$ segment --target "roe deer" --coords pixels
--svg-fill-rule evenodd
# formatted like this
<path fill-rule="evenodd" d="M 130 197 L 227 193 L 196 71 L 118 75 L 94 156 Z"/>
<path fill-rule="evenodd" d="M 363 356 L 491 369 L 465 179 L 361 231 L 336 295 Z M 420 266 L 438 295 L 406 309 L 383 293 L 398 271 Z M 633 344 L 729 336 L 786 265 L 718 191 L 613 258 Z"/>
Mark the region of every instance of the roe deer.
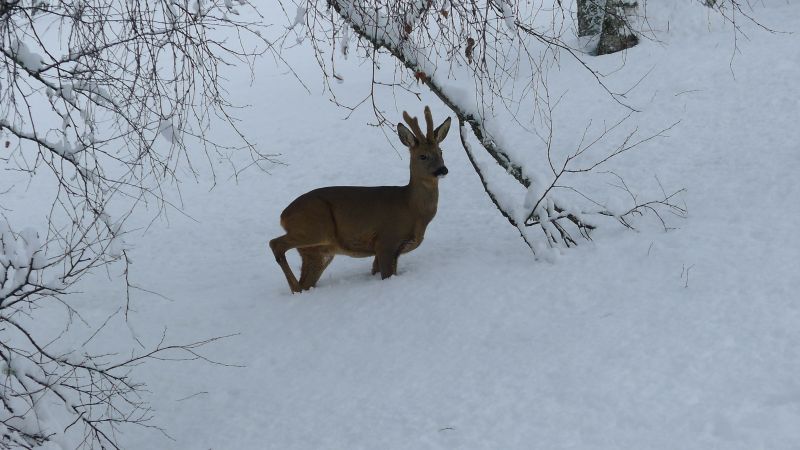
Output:
<path fill-rule="evenodd" d="M 292 292 L 300 292 L 315 286 L 321 275 L 336 254 L 360 257 L 376 256 L 371 269 L 373 275 L 379 272 L 384 279 L 396 274 L 398 255 L 415 249 L 421 244 L 427 226 L 436 213 L 438 200 L 438 178 L 447 174 L 439 144 L 446 138 L 451 122 L 449 117 L 435 129 L 430 110 L 426 105 L 424 110 L 428 133 L 423 134 L 416 117 L 412 118 L 405 111 L 402 116 L 412 130 L 401 124 L 396 125 L 400 141 L 410 149 L 410 179 L 408 185 L 367 187 L 337 186 L 320 188 L 299 196 L 281 213 L 280 222 L 286 234 L 270 241 L 269 245 L 285 275 Z M 285 252 L 295 247 L 303 260 L 299 282 L 288 265 Z"/>

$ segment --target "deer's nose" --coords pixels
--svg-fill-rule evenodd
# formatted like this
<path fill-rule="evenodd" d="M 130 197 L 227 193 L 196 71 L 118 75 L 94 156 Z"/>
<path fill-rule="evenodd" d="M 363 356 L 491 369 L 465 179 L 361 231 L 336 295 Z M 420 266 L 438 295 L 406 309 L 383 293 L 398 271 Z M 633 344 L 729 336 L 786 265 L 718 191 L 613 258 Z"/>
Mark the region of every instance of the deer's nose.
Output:
<path fill-rule="evenodd" d="M 438 177 L 442 177 L 448 174 L 449 172 L 446 166 L 442 166 L 434 172 L 434 175 Z"/>

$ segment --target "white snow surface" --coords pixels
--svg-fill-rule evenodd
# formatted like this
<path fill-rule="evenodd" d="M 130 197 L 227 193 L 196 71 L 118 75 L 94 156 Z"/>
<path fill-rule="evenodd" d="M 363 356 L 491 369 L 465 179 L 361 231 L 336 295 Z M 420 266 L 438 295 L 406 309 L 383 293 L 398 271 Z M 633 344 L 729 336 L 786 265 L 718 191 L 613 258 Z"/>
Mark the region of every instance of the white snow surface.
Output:
<path fill-rule="evenodd" d="M 230 84 L 234 102 L 253 104 L 240 126 L 266 152 L 280 153 L 283 164 L 266 173 L 248 169 L 237 183 L 219 176 L 213 190 L 210 176 L 180 186 L 186 216 L 173 213 L 149 226 L 145 217 L 127 225 L 126 248 L 132 258 L 131 275 L 138 284 L 164 296 L 137 294 L 127 326 L 119 314 L 95 339 L 96 347 L 121 351 L 134 347 L 133 332 L 146 345 L 157 345 L 165 328 L 168 344 L 236 334 L 203 349 L 207 357 L 237 368 L 198 362 L 149 363 L 133 373 L 148 385 L 156 419 L 172 438 L 136 427 L 119 434 L 127 449 L 800 449 L 800 235 L 795 228 L 800 216 L 800 114 L 800 35 L 770 34 L 742 20 L 749 39 L 738 39 L 739 53 L 733 53 L 733 36 L 727 27 L 709 27 L 697 8 L 688 8 L 660 35 L 662 42 L 645 40 L 625 55 L 625 71 L 615 75 L 614 84 L 632 84 L 653 67 L 640 89 L 670 101 L 643 116 L 657 125 L 682 120 L 667 137 L 621 159 L 616 168 L 641 185 L 657 177 L 666 186 L 687 188 L 688 219 L 672 221 L 677 229 L 666 233 L 648 221 L 635 233 L 605 221 L 592 242 L 560 253 L 552 262 L 537 260 L 485 195 L 453 128 L 442 146 L 450 174 L 441 181 L 439 209 L 420 248 L 400 258 L 399 275 L 384 281 L 370 275 L 371 260 L 337 256 L 313 291 L 293 296 L 266 243 L 282 233 L 278 220 L 281 210 L 298 195 L 320 186 L 400 184 L 407 182 L 407 153 L 393 134 L 388 142 L 379 129 L 364 124 L 372 118 L 365 107 L 349 119 L 321 93 L 317 64 L 303 45 L 286 53 L 303 79 L 311 82 L 312 95 L 266 58 L 259 62 L 252 86 L 243 72 Z M 84 281 L 72 304 L 89 324 L 97 328 L 125 301 L 117 273 L 98 273 Z M 790 2 L 773 1 L 757 6 L 753 14 L 774 29 L 800 32 L 800 8 Z M 339 87 L 343 96 L 367 94 L 370 66 L 338 62 L 346 82 Z M 423 105 L 431 104 L 435 121 L 445 120 L 447 109 L 425 91 L 422 102 L 398 95 L 397 106 L 421 117 Z M 32 325 L 45 332 L 64 320 L 61 312 L 41 310 Z M 74 342 L 81 343 L 95 329 L 73 324 Z M 29 224 L 31 212 L 20 207 L 4 214 Z M 581 133 L 586 123 L 577 123 L 560 133 Z M 607 65 L 621 64 L 622 55 L 610 55 Z M 689 2 L 674 2 L 676 11 Z M 527 137 L 505 136 L 511 142 Z"/>

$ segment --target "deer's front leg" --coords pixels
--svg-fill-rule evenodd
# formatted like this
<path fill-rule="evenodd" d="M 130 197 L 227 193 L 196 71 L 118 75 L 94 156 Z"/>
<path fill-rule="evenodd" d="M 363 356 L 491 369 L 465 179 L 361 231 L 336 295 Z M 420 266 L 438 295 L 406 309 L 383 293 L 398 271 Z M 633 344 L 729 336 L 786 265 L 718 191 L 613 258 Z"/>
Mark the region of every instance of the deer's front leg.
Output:
<path fill-rule="evenodd" d="M 376 247 L 376 256 L 373 265 L 373 275 L 379 271 L 382 279 L 388 278 L 396 273 L 397 265 L 397 261 L 400 253 L 401 245 L 401 241 L 393 240 L 378 243 Z"/>

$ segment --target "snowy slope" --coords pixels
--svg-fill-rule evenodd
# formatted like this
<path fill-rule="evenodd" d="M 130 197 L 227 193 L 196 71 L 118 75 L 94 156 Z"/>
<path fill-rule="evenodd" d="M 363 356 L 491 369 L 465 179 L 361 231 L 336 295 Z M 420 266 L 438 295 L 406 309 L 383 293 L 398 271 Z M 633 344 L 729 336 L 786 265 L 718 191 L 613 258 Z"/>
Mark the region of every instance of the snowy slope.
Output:
<path fill-rule="evenodd" d="M 648 117 L 660 123 L 682 120 L 668 137 L 621 161 L 619 169 L 643 186 L 656 175 L 667 186 L 686 187 L 689 217 L 668 234 L 650 225 L 635 233 L 608 224 L 591 243 L 565 252 L 554 262 L 535 261 L 516 233 L 492 207 L 453 132 L 443 144 L 450 174 L 441 184 L 439 211 L 419 249 L 400 258 L 399 276 L 385 281 L 369 275 L 371 260 L 337 257 L 313 291 L 293 296 L 265 243 L 280 234 L 279 213 L 295 196 L 316 187 L 333 184 L 405 184 L 408 159 L 393 135 L 394 150 L 379 129 L 365 126 L 370 112 L 360 109 L 349 119 L 321 93 L 316 65 L 300 47 L 289 55 L 313 90 L 312 95 L 266 60 L 261 61 L 253 85 L 236 78 L 235 98 L 254 105 L 241 127 L 267 150 L 281 153 L 284 163 L 268 174 L 247 170 L 236 183 L 223 177 L 211 191 L 209 178 L 180 186 L 187 216 L 173 214 L 134 234 L 133 275 L 138 283 L 167 297 L 138 295 L 130 327 L 145 344 L 157 344 L 165 327 L 169 341 L 189 341 L 217 335 L 237 334 L 205 348 L 210 359 L 242 367 L 218 366 L 200 362 L 147 364 L 137 374 L 148 383 L 158 420 L 173 439 L 147 430 L 129 430 L 123 438 L 130 448 L 223 449 L 531 449 L 800 449 L 800 267 L 800 236 L 793 227 L 800 218 L 800 126 L 800 37 L 792 34 L 769 34 L 743 22 L 751 40 L 743 40 L 731 66 L 732 34 L 723 27 L 704 27 L 697 8 L 678 14 L 686 2 L 674 2 L 677 19 L 661 43 L 647 41 L 627 54 L 627 64 L 640 73 L 656 66 L 639 90 L 666 98 Z M 76 305 L 96 327 L 117 308 L 120 285 L 103 273 L 88 281 Z M 754 11 L 766 23 L 783 30 L 800 31 L 800 8 L 788 2 L 770 2 Z M 368 74 L 354 63 L 343 67 L 342 95 L 359 95 Z M 131 333 L 118 316 L 101 335 L 105 347 L 131 345 Z M 419 116 L 424 104 L 430 104 L 439 122 L 448 112 L 427 92 L 423 102 L 400 97 L 397 105 Z"/>

